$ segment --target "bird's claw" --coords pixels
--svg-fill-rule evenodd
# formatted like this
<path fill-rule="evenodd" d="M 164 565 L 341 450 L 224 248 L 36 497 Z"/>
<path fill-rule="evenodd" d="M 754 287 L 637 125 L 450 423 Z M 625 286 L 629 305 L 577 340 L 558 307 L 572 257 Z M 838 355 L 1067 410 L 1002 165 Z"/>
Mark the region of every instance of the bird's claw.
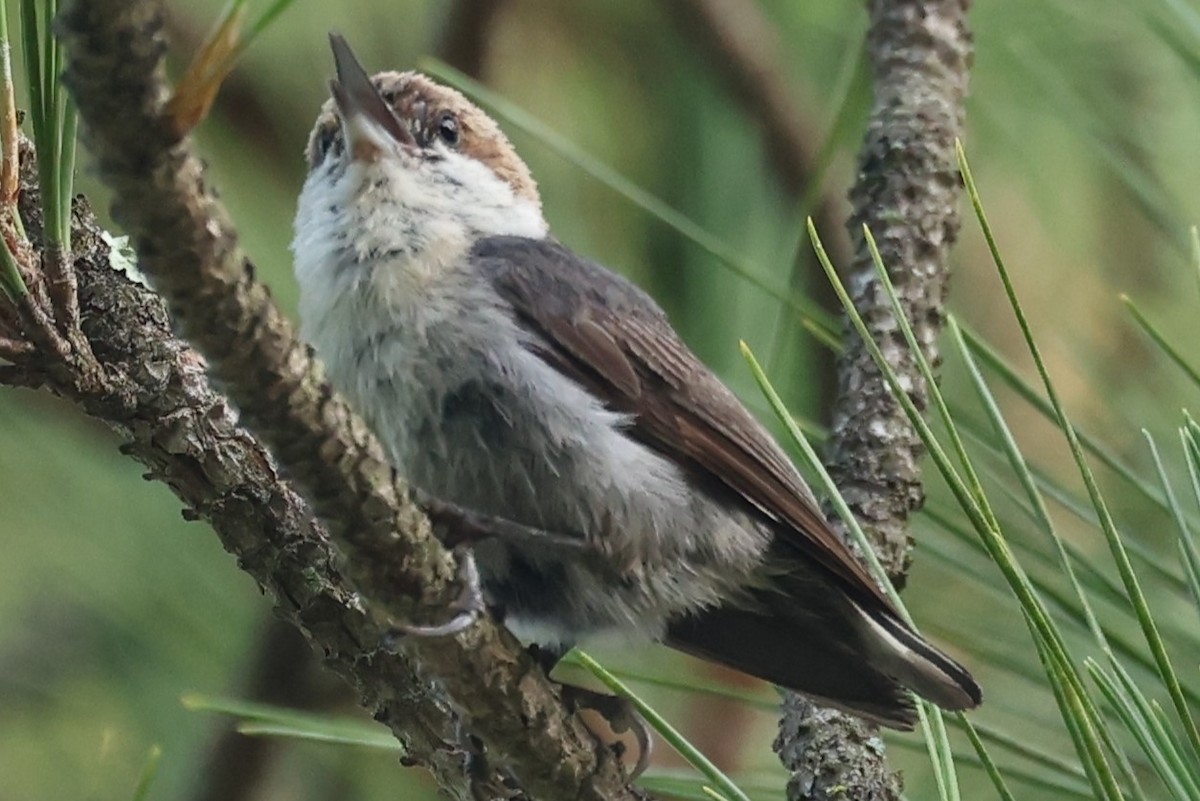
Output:
<path fill-rule="evenodd" d="M 450 619 L 442 623 L 428 625 L 406 624 L 394 624 L 385 636 L 385 643 L 403 636 L 428 637 L 439 637 L 456 635 L 471 627 L 482 617 L 486 610 L 479 574 L 473 552 L 469 547 L 459 546 L 454 549 L 458 567 L 458 580 L 461 586 L 460 594 L 446 608 L 455 613 Z"/>

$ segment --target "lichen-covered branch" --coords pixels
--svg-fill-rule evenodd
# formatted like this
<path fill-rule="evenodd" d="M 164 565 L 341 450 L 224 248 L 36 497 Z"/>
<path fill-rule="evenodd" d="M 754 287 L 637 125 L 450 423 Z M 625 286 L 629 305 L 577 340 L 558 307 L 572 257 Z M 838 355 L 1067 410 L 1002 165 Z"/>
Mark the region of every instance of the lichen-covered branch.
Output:
<path fill-rule="evenodd" d="M 891 306 L 878 281 L 860 229 L 870 228 L 925 355 L 935 366 L 940 360 L 935 343 L 943 327 L 949 279 L 949 254 L 959 232 L 961 187 L 954 142 L 963 136 L 968 74 L 973 45 L 966 20 L 968 0 L 877 0 L 870 4 L 872 20 L 867 41 L 874 79 L 875 101 L 860 154 L 858 175 L 850 196 L 854 211 L 848 225 L 856 250 L 847 282 L 858 309 L 893 368 L 905 380 L 918 409 L 925 410 L 929 395 L 892 315 Z M 894 401 L 860 338 L 848 328 L 839 365 L 840 384 L 828 457 L 831 472 L 857 517 L 865 523 L 893 580 L 902 581 L 908 565 L 907 517 L 924 503 L 920 464 L 924 449 L 898 404 Z"/>
<path fill-rule="evenodd" d="M 925 409 L 929 396 L 877 279 L 860 230 L 863 223 L 871 229 L 926 356 L 937 364 L 936 342 L 945 318 L 949 252 L 959 230 L 960 179 L 955 160 L 954 141 L 963 135 L 965 99 L 972 44 L 966 20 L 969 0 L 871 0 L 867 45 L 873 77 L 874 102 L 859 160 L 859 172 L 850 196 L 854 211 L 848 226 L 856 247 L 846 282 L 863 318 L 920 409 Z M 827 456 L 830 471 L 854 513 L 868 531 L 887 570 L 898 583 L 903 581 L 909 558 L 908 516 L 924 502 L 920 465 L 924 449 L 856 333 L 848 327 L 838 365 L 839 386 Z M 877 734 L 861 722 L 793 697 L 787 701 L 777 747 L 792 776 L 788 798 L 892 801 L 899 798 L 899 779 L 888 770 Z"/>
<path fill-rule="evenodd" d="M 275 594 L 281 609 L 300 622 L 331 664 L 359 688 L 368 707 L 392 726 L 408 747 L 410 759 L 432 766 L 441 784 L 460 796 L 511 774 L 513 791 L 537 798 L 630 798 L 615 761 L 598 754 L 587 731 L 564 709 L 553 687 L 509 633 L 487 619 L 456 638 L 408 639 L 397 656 L 377 647 L 388 620 L 436 614 L 455 592 L 453 564 L 366 427 L 325 382 L 319 366 L 255 277 L 252 264 L 238 246 L 233 223 L 206 184 L 201 161 L 162 113 L 169 91 L 165 80 L 162 8 L 151 0 L 76 0 L 65 9 L 56 26 L 68 52 L 65 80 L 75 100 L 99 173 L 114 192 L 113 217 L 128 230 L 143 268 L 167 301 L 173 320 L 205 357 L 208 368 L 240 410 L 242 423 L 262 439 L 323 522 L 344 561 L 335 563 L 333 548 L 301 500 L 279 481 L 265 448 L 235 424 L 223 400 L 209 389 L 199 355 L 168 335 L 167 320 L 157 299 L 117 274 L 93 270 L 87 322 L 96 341 L 112 350 L 99 363 L 106 375 L 116 370 L 128 384 L 121 392 L 79 397 L 90 413 L 130 431 L 130 452 L 151 464 L 199 516 L 210 520 L 243 567 Z M 342 563 L 354 585 L 344 582 L 337 565 Z"/>

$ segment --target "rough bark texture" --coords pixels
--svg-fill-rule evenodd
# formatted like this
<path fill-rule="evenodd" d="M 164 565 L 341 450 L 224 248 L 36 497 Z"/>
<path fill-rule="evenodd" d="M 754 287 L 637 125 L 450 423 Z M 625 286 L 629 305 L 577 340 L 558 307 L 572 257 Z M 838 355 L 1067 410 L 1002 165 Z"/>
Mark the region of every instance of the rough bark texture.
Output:
<path fill-rule="evenodd" d="M 171 334 L 166 310 L 158 297 L 104 266 L 94 229 L 86 236 L 93 259 L 80 265 L 85 333 L 97 355 L 41 351 L 46 370 L 28 360 L 9 378 L 38 379 L 126 433 L 129 451 L 176 491 L 195 516 L 209 520 L 240 565 L 272 593 L 284 614 L 299 624 L 332 667 L 357 687 L 367 708 L 392 728 L 407 747 L 409 760 L 432 768 L 440 784 L 456 797 L 631 798 L 614 760 L 598 753 L 587 732 L 564 708 L 553 685 L 507 632 L 487 619 L 455 638 L 409 639 L 396 654 L 378 647 L 389 619 L 441 617 L 455 589 L 453 561 L 432 535 L 426 517 L 408 500 L 407 489 L 384 460 L 378 442 L 325 381 L 309 349 L 301 344 L 240 250 L 229 218 L 205 183 L 202 164 L 162 114 L 169 91 L 164 78 L 162 8 L 150 0 L 77 0 L 66 8 L 56 27 L 69 52 L 66 76 L 101 176 L 114 191 L 113 216 L 128 230 L 142 267 L 165 297 L 174 321 L 193 342 L 261 442 L 239 427 L 225 400 L 209 387 L 203 358 Z M 279 476 L 265 445 L 309 501 L 329 532 Z M 353 585 L 341 575 L 330 539 L 336 542 Z"/>
<path fill-rule="evenodd" d="M 929 397 L 877 280 L 860 230 L 863 223 L 871 229 L 926 355 L 937 364 L 936 338 L 942 329 L 948 278 L 948 255 L 959 229 L 960 182 L 954 151 L 955 139 L 962 136 L 971 40 L 966 21 L 968 0 L 873 0 L 868 4 L 871 21 L 867 42 L 874 83 L 874 104 L 859 161 L 859 173 L 850 195 L 854 210 L 849 226 L 856 247 L 847 285 L 871 332 L 922 411 Z M 838 365 L 839 386 L 828 452 L 829 470 L 855 514 L 866 527 L 886 568 L 896 582 L 902 582 L 909 560 L 908 516 L 924 502 L 919 463 L 924 450 L 856 333 L 848 327 Z M 899 799 L 899 778 L 888 769 L 878 735 L 861 722 L 794 697 L 786 702 L 777 749 L 792 775 L 789 799 Z"/>

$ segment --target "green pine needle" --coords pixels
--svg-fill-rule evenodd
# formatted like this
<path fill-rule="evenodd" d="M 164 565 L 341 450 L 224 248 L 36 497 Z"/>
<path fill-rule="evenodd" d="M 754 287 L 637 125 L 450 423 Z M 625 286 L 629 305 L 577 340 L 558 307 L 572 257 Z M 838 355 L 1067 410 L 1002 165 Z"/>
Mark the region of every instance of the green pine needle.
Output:
<path fill-rule="evenodd" d="M 1200 388 L 1200 371 L 1193 367 L 1180 352 L 1145 315 L 1128 295 L 1122 293 L 1119 297 L 1139 327 L 1164 354 L 1172 362 L 1177 365 L 1196 386 Z"/>
<path fill-rule="evenodd" d="M 150 749 L 135 789 L 132 801 L 146 801 L 149 796 L 150 787 L 157 774 L 161 760 L 162 750 L 157 744 Z"/>

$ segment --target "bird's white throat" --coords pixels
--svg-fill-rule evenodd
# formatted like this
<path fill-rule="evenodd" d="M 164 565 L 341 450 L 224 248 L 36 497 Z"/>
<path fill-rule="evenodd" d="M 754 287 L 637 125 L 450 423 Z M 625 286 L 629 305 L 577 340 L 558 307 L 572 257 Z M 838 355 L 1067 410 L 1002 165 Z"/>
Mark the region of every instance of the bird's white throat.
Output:
<path fill-rule="evenodd" d="M 371 162 L 331 158 L 310 173 L 299 200 L 293 244 L 295 272 L 300 286 L 302 333 L 333 372 L 331 376 L 369 418 L 378 418 L 370 406 L 378 393 L 376 382 L 395 370 L 436 319 L 462 314 L 462 292 L 451 291 L 474 243 L 488 236 L 510 235 L 538 238 L 547 236 L 547 225 L 537 203 L 519 196 L 486 165 L 458 153 L 447 152 L 434 161 L 399 153 Z"/>
<path fill-rule="evenodd" d="M 414 278 L 447 267 L 465 254 L 477 240 L 488 236 L 509 235 L 543 238 L 548 228 L 538 204 L 515 194 L 509 184 L 480 162 L 454 151 L 444 151 L 436 161 L 399 153 L 368 162 L 330 159 L 309 174 L 299 200 L 293 245 L 297 277 L 304 289 L 324 283 L 320 273 L 343 270 L 385 259 L 395 262 L 395 268 L 414 270 Z"/>

